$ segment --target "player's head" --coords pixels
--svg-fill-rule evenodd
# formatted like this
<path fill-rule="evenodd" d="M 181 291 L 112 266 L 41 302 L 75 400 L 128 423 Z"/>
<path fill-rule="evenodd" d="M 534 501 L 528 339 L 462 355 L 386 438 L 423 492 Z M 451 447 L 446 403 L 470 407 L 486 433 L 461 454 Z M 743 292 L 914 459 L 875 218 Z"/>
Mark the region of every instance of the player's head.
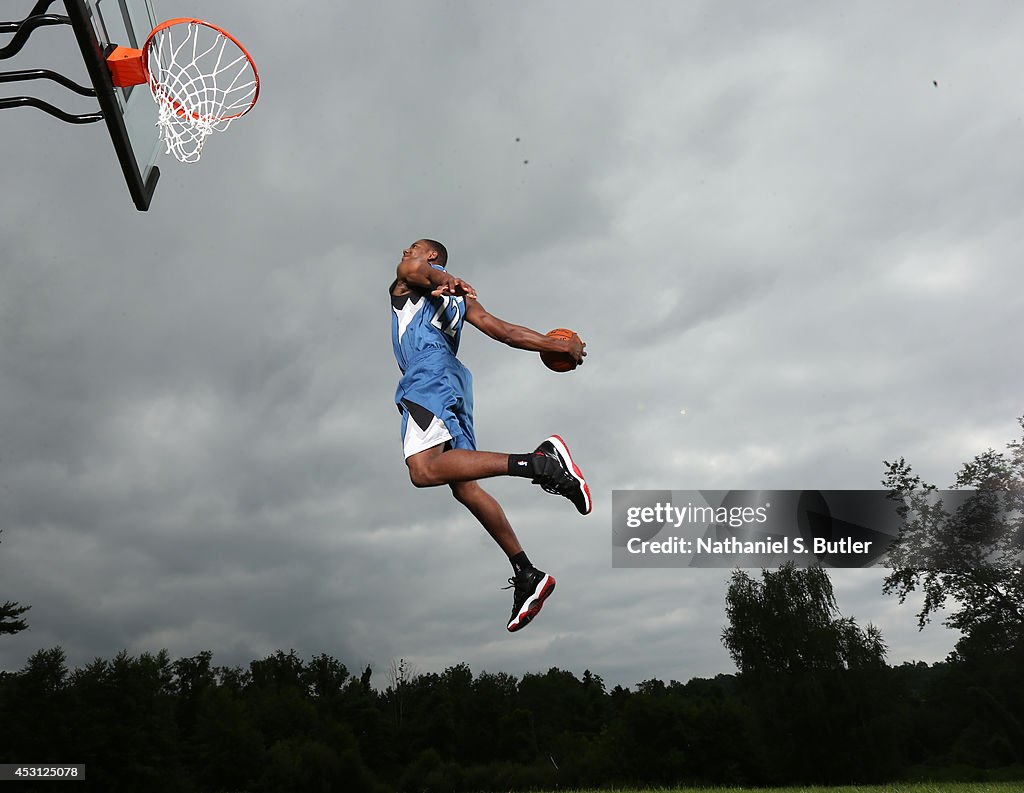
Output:
<path fill-rule="evenodd" d="M 445 266 L 447 261 L 447 251 L 444 245 L 434 240 L 420 239 L 413 243 L 403 251 L 402 261 L 409 259 L 431 265 Z"/>
<path fill-rule="evenodd" d="M 428 239 L 424 239 L 419 241 L 425 245 L 436 254 L 436 258 L 432 259 L 432 263 L 444 267 L 446 266 L 448 255 L 446 247 L 441 243 L 435 240 Z"/>

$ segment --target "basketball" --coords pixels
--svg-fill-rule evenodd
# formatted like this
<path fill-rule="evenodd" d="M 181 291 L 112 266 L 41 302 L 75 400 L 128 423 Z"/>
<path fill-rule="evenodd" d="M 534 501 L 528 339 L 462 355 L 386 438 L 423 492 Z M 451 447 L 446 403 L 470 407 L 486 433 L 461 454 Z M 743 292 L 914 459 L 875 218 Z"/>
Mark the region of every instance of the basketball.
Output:
<path fill-rule="evenodd" d="M 578 364 L 572 356 L 567 353 L 553 352 L 540 352 L 540 356 L 542 361 L 547 368 L 557 372 L 567 372 L 576 368 Z M 574 331 L 564 328 L 557 328 L 548 332 L 546 335 L 554 338 L 567 340 L 576 335 Z"/>

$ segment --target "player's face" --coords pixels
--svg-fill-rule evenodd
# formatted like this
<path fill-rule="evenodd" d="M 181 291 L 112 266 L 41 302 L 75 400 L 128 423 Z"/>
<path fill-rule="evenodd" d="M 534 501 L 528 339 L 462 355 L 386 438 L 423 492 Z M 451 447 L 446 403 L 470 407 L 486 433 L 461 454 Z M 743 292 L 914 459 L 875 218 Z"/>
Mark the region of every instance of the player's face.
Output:
<path fill-rule="evenodd" d="M 437 257 L 432 248 L 422 240 L 413 243 L 407 248 L 403 252 L 401 261 L 404 262 L 408 260 L 422 261 L 430 265 L 431 256 Z"/>

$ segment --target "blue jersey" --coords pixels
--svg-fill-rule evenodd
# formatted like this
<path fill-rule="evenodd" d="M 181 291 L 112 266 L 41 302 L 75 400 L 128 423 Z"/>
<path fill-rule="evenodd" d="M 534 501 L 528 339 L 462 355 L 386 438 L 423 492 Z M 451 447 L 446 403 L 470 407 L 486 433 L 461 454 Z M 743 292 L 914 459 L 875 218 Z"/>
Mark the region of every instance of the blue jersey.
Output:
<path fill-rule="evenodd" d="M 433 296 L 429 293 L 415 293 L 399 297 L 392 295 L 392 337 L 394 353 L 401 371 L 405 373 L 414 359 L 425 351 L 446 350 L 453 356 L 457 355 L 466 308 L 464 297 L 451 295 Z M 430 265 L 436 269 L 444 271 L 440 266 Z"/>
<path fill-rule="evenodd" d="M 428 292 L 414 292 L 403 296 L 391 295 L 392 311 L 392 337 L 394 354 L 402 373 L 395 395 L 395 401 L 403 415 L 402 431 L 407 457 L 437 440 L 448 441 L 453 448 L 474 449 L 472 379 L 471 372 L 456 358 L 466 311 L 465 298 L 449 295 L 433 296 Z M 435 417 L 446 429 L 440 434 L 430 426 Z M 410 420 L 419 425 L 419 433 L 408 433 Z"/>

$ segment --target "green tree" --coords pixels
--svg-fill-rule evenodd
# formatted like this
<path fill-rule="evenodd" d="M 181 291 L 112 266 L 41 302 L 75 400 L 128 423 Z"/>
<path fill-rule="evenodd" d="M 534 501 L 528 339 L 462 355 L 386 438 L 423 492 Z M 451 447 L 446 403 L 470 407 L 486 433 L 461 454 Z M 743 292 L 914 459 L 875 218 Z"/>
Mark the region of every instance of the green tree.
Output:
<path fill-rule="evenodd" d="M 917 589 L 923 593 L 923 605 L 917 616 L 920 629 L 952 601 L 953 605 L 944 623 L 964 634 L 957 646 L 958 653 L 1002 653 L 1020 647 L 1024 635 L 1024 441 L 1012 441 L 1003 453 L 990 449 L 964 464 L 957 474 L 952 488 L 972 489 L 976 492 L 959 507 L 949 510 L 937 494 L 937 487 L 922 480 L 904 459 L 885 463 L 887 470 L 883 480 L 903 522 L 897 539 L 890 545 L 888 557 L 892 572 L 886 577 L 883 592 L 898 595 L 901 604 Z M 1017 421 L 1024 430 L 1024 416 Z"/>
<path fill-rule="evenodd" d="M 729 623 L 721 638 L 741 672 L 738 679 L 741 701 L 749 708 L 753 719 L 748 722 L 742 709 L 737 714 L 737 724 L 750 725 L 750 764 L 735 763 L 737 777 L 753 777 L 761 784 L 835 784 L 841 782 L 878 782 L 892 775 L 896 760 L 886 749 L 891 739 L 884 729 L 884 711 L 891 699 L 886 688 L 885 646 L 880 631 L 873 625 L 861 630 L 854 619 L 840 616 L 829 576 L 823 568 L 798 569 L 791 562 L 774 571 L 764 570 L 759 581 L 740 570 L 734 571 L 727 595 L 726 613 Z M 858 746 L 856 755 L 835 751 L 840 746 Z"/>
<path fill-rule="evenodd" d="M 745 674 L 869 668 L 884 665 L 885 647 L 880 631 L 871 624 L 863 631 L 853 619 L 839 616 L 830 579 L 822 568 L 796 568 L 790 561 L 776 571 L 764 570 L 759 582 L 742 570 L 736 570 L 732 575 L 726 598 L 726 614 L 729 624 L 722 632 L 722 640 L 740 671 Z"/>
<path fill-rule="evenodd" d="M 268 746 L 291 737 L 307 735 L 316 725 L 316 708 L 309 695 L 310 691 L 305 665 L 293 649 L 286 653 L 280 650 L 265 658 L 250 662 L 250 681 L 244 692 L 244 698 L 249 711 Z"/>
<path fill-rule="evenodd" d="M 86 666 L 71 673 L 67 685 L 68 703 L 63 716 L 74 738 L 73 749 L 81 756 L 96 789 L 107 791 L 139 791 L 186 793 L 191 790 L 176 717 L 174 675 L 170 659 L 166 649 L 154 654 L 144 652 L 135 658 L 122 649 L 110 662 L 98 658 Z"/>
<path fill-rule="evenodd" d="M 0 605 L 0 635 L 17 633 L 27 629 L 29 624 L 20 617 L 29 610 L 30 606 L 20 606 L 18 602 L 6 601 Z"/>
<path fill-rule="evenodd" d="M 35 652 L 19 672 L 5 676 L 4 685 L 0 692 L 0 754 L 1 762 L 17 762 L 17 758 L 29 755 L 41 757 L 40 762 L 54 762 L 71 748 L 74 730 L 69 727 L 67 718 L 68 706 L 67 697 L 68 673 L 65 654 L 60 647 Z"/>
<path fill-rule="evenodd" d="M 26 621 L 19 617 L 29 610 L 30 606 L 20 606 L 17 602 L 7 601 L 0 605 L 0 635 L 7 634 L 14 634 L 27 629 L 28 625 Z"/>
<path fill-rule="evenodd" d="M 1024 439 L 1009 442 L 1004 453 L 989 449 L 961 466 L 952 488 L 971 491 L 947 506 L 935 487 L 917 476 L 903 457 L 887 465 L 884 481 L 902 520 L 899 536 L 889 547 L 890 572 L 882 591 L 898 595 L 901 604 L 915 591 L 923 593 L 923 604 L 916 616 L 920 630 L 939 612 L 945 612 L 944 624 L 962 633 L 949 657 L 950 672 L 938 694 L 954 725 L 952 754 L 963 763 L 997 765 L 1024 760 L 1024 670 Z M 1017 421 L 1024 431 L 1024 416 Z"/>

